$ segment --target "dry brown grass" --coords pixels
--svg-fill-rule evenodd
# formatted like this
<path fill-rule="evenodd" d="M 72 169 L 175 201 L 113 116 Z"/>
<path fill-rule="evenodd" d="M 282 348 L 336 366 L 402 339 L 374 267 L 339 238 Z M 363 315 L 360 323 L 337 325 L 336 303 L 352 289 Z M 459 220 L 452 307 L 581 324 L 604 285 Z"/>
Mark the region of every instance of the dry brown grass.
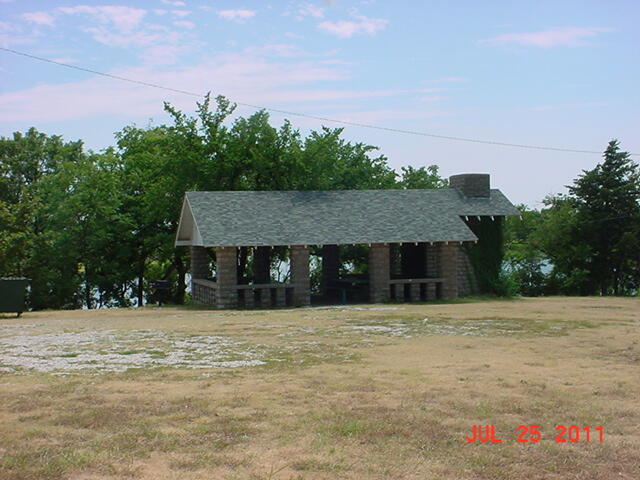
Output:
<path fill-rule="evenodd" d="M 88 312 L 84 311 L 28 313 L 21 319 L 0 318 L 0 327 L 30 335 L 55 332 L 153 329 L 190 335 L 220 335 L 262 349 L 265 366 L 225 369 L 144 368 L 119 374 L 82 371 L 63 376 L 32 371 L 0 372 L 0 478 L 9 480 L 62 478 L 77 479 L 416 479 L 435 478 L 458 479 L 640 479 L 640 300 L 616 298 L 550 298 L 429 305 L 400 305 L 398 309 L 303 309 L 239 312 L 215 312 L 173 308 Z M 556 424 L 605 426 L 605 443 L 555 443 L 554 428 Z M 467 444 L 464 439 L 473 424 L 494 424 L 504 441 L 500 444 Z M 536 444 L 515 443 L 517 425 L 542 424 L 543 440 Z"/>

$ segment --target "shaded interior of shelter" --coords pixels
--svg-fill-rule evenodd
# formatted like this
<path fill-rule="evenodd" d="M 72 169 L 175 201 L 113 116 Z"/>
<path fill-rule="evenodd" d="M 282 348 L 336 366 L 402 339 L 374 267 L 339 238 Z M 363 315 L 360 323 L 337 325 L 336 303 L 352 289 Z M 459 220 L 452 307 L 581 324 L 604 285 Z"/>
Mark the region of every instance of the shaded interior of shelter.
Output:
<path fill-rule="evenodd" d="M 457 297 L 460 243 L 437 243 L 417 242 L 411 243 L 297 246 L 287 247 L 233 247 L 217 248 L 191 247 L 192 261 L 192 297 L 197 303 L 240 308 L 317 305 L 333 305 L 357 303 L 393 301 L 427 301 Z"/>

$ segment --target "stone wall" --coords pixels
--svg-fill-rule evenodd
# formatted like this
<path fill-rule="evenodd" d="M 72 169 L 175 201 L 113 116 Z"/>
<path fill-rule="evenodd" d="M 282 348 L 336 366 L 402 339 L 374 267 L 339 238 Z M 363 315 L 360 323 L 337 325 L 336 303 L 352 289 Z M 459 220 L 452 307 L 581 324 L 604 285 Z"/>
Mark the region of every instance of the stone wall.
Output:
<path fill-rule="evenodd" d="M 293 298 L 293 302 L 295 306 L 303 306 L 310 305 L 310 281 L 309 258 L 309 249 L 307 246 L 293 245 L 290 250 L 291 267 L 291 283 L 294 289 Z"/>
<path fill-rule="evenodd" d="M 441 243 L 439 246 L 439 256 L 438 260 L 439 268 L 439 276 L 443 278 L 442 290 L 441 294 L 443 299 L 453 299 L 458 298 L 458 262 L 459 246 L 456 244 L 448 243 Z"/>
<path fill-rule="evenodd" d="M 478 289 L 477 282 L 474 270 L 468 255 L 463 247 L 459 245 L 458 250 L 458 293 L 460 297 L 471 295 L 477 293 Z"/>
<path fill-rule="evenodd" d="M 210 277 L 209 262 L 209 258 L 208 253 L 206 248 L 201 246 L 193 246 L 190 248 L 191 264 L 191 274 L 192 278 L 197 279 L 204 279 Z"/>
<path fill-rule="evenodd" d="M 218 300 L 217 304 L 219 308 L 234 308 L 238 305 L 237 282 L 237 247 L 216 247 L 216 278 L 218 286 Z"/>
<path fill-rule="evenodd" d="M 461 191 L 466 197 L 481 197 L 488 198 L 490 195 L 490 176 L 487 174 L 461 174 L 449 177 L 449 184 L 451 188 L 455 188 Z"/>
<path fill-rule="evenodd" d="M 375 243 L 370 245 L 369 254 L 369 272 L 370 302 L 374 303 L 387 302 L 390 298 L 390 254 L 389 245 L 379 243 Z"/>
<path fill-rule="evenodd" d="M 217 283 L 208 280 L 198 279 L 192 279 L 191 288 L 191 296 L 194 303 L 211 306 L 217 306 Z"/>

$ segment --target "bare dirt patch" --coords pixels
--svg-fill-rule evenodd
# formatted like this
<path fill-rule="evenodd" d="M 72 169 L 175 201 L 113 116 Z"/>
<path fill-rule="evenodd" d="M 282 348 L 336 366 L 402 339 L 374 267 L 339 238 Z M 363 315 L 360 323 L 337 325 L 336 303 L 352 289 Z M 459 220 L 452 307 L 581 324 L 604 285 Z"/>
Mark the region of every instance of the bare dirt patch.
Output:
<path fill-rule="evenodd" d="M 84 311 L 26 313 L 22 319 L 0 318 L 0 479 L 70 478 L 75 479 L 155 478 L 218 479 L 352 479 L 407 478 L 493 479 L 636 478 L 640 468 L 639 344 L 640 304 L 637 299 L 554 298 L 430 305 L 387 305 L 238 312 L 222 312 L 173 308 L 88 312 Z M 605 426 L 605 442 L 555 443 L 555 425 Z M 473 424 L 493 424 L 504 441 L 499 444 L 468 444 L 464 439 Z M 516 443 L 516 427 L 540 423 L 544 435 L 540 443 Z"/>

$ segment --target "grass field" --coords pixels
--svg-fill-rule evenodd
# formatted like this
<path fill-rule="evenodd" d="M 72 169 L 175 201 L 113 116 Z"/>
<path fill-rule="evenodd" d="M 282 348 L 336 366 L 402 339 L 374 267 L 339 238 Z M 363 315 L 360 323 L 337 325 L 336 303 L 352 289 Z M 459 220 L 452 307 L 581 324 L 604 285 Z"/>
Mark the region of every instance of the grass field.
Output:
<path fill-rule="evenodd" d="M 176 308 L 25 313 L 22 318 L 0 317 L 0 479 L 7 479 L 373 479 L 640 479 L 640 300 L 619 298 L 547 298 L 412 305 L 376 305 L 260 311 L 216 311 Z M 556 425 L 592 426 L 590 443 L 583 429 L 579 442 L 556 443 Z M 467 443 L 473 425 L 494 425 L 503 443 Z M 516 443 L 518 425 L 541 425 L 542 439 L 538 442 Z M 593 428 L 603 425 L 603 443 Z"/>

